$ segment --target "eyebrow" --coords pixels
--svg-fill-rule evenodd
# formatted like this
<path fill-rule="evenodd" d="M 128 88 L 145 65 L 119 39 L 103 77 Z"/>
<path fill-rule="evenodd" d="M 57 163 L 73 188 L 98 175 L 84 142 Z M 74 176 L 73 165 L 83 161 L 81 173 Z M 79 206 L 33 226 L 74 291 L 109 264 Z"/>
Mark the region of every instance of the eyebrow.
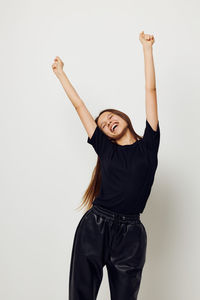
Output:
<path fill-rule="evenodd" d="M 109 113 L 107 116 L 107 119 L 111 114 L 113 113 Z M 102 124 L 106 121 L 103 121 L 100 126 L 102 126 Z"/>

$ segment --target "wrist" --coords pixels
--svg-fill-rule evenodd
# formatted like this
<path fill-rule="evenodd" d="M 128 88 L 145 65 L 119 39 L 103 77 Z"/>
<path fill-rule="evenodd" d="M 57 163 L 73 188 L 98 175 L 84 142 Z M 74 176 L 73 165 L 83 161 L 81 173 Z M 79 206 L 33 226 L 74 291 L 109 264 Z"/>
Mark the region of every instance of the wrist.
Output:
<path fill-rule="evenodd" d="M 65 73 L 63 70 L 57 73 L 58 80 L 59 79 L 60 79 L 64 77 Z"/>
<path fill-rule="evenodd" d="M 152 45 L 147 45 L 149 46 L 146 45 L 144 46 L 143 47 L 143 51 L 146 52 L 152 52 L 153 48 Z"/>

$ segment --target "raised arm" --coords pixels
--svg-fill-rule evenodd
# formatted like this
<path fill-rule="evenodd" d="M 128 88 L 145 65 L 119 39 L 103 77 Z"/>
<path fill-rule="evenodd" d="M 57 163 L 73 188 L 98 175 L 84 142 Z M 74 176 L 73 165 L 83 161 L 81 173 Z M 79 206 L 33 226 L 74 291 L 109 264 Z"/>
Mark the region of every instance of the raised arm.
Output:
<path fill-rule="evenodd" d="M 94 119 L 88 110 L 85 104 L 78 94 L 75 89 L 72 85 L 67 76 L 63 70 L 64 62 L 57 55 L 52 66 L 53 71 L 61 83 L 67 95 L 77 112 L 83 125 L 86 130 L 89 137 L 91 138 L 96 128 L 96 123 Z"/>
<path fill-rule="evenodd" d="M 145 102 L 146 118 L 149 123 L 155 132 L 157 130 L 158 118 L 157 98 L 156 89 L 155 74 L 153 58 L 153 47 L 152 47 L 155 40 L 153 35 L 146 34 L 145 35 L 143 30 L 140 34 L 139 38 L 142 44 L 143 48 L 144 55 L 145 69 Z"/>

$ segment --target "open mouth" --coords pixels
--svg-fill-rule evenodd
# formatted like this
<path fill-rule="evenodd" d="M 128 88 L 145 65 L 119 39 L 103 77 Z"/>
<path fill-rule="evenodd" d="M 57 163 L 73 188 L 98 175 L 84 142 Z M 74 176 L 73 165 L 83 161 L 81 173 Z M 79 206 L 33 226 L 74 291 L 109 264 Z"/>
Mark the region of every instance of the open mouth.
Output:
<path fill-rule="evenodd" d="M 118 126 L 118 122 L 114 122 L 110 128 L 111 132 L 115 132 L 115 131 Z"/>

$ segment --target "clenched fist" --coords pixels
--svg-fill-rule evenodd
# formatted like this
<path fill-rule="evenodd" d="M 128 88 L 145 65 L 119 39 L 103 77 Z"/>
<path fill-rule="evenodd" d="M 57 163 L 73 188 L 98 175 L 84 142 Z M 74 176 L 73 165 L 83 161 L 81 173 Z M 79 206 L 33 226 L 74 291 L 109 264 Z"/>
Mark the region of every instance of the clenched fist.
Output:
<path fill-rule="evenodd" d="M 54 63 L 52 65 L 53 72 L 57 75 L 55 76 L 58 76 L 62 74 L 63 70 L 64 63 L 63 62 L 60 58 L 61 57 L 56 56 L 55 60 L 54 58 Z"/>
<path fill-rule="evenodd" d="M 139 39 L 143 46 L 144 47 L 146 47 L 147 48 L 152 46 L 155 41 L 154 37 L 153 35 L 145 34 L 144 35 L 144 31 L 142 31 L 139 36 Z"/>

